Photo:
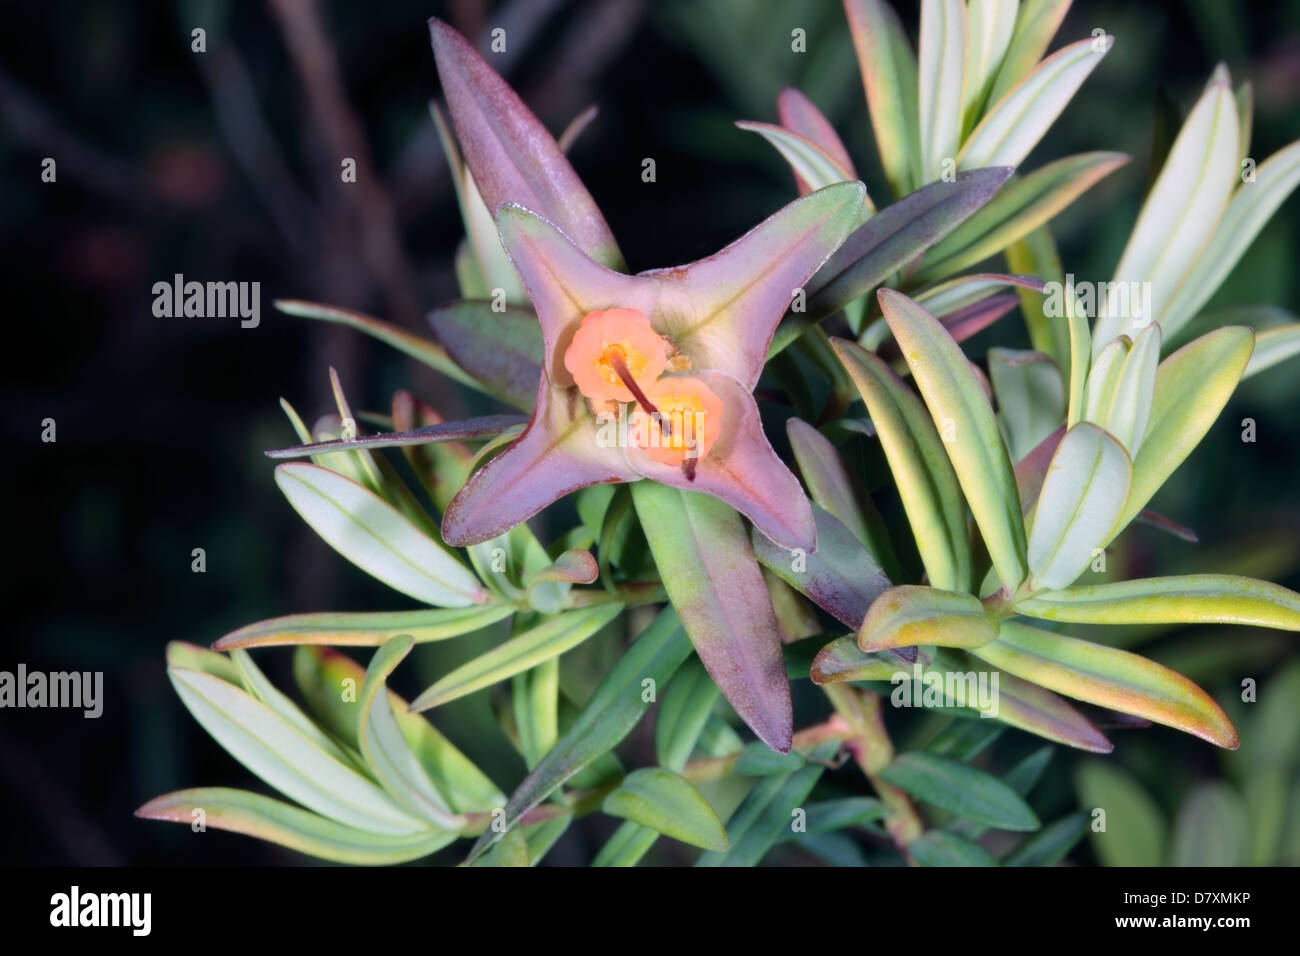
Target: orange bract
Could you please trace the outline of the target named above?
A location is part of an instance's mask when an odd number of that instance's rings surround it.
[[[583,395],[592,401],[612,400],[623,402],[635,401],[636,397],[624,382],[618,370],[621,362],[631,378],[644,387],[662,374],[668,361],[669,343],[652,329],[646,316],[638,310],[617,308],[587,313],[564,354],[564,364]]]
[[[667,423],[667,427],[639,407],[634,409],[629,429],[629,442],[641,448],[649,457],[662,464],[679,465],[688,460],[699,460],[707,455],[721,433],[723,414],[723,401],[701,380],[687,377],[665,377],[648,386],[644,391]]]

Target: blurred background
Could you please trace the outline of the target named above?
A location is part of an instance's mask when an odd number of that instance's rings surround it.
[[[270,308],[275,297],[308,298],[363,310],[423,333],[425,312],[457,294],[451,259],[463,229],[427,105],[439,92],[424,20],[438,14],[484,46],[493,26],[506,28],[507,51],[491,59],[554,132],[593,102],[601,111],[570,153],[635,270],[677,264],[714,251],[795,196],[788,171],[766,143],[731,126],[736,119],[775,121],[777,91],[798,84],[833,121],[874,195],[886,196],[843,12],[836,0],[565,0],[210,3],[13,0],[0,36],[0,235],[8,334],[2,402],[6,445],[19,450],[5,470],[7,631],[0,669],[104,671],[104,713],[97,721],[67,710],[0,710],[0,817],[6,821],[3,862],[63,864],[303,862],[303,857],[239,836],[214,833],[198,853],[188,829],[132,818],[143,801],[179,787],[254,783],[186,714],[166,680],[163,652],[168,640],[208,643],[253,620],[300,611],[405,608],[404,600],[336,557],[296,516],[276,489],[263,450],[294,442],[277,400],[287,397],[309,421],[332,410],[327,369],[335,367],[355,407],[384,409],[394,389],[408,388],[451,418],[483,409],[426,368],[350,330],[283,316]],[[1253,155],[1258,161],[1300,136],[1300,2],[1230,4],[1209,0],[1077,0],[1052,48],[1105,28],[1118,42],[1025,166],[1088,149],[1123,150],[1134,158],[1053,222],[1066,269],[1082,279],[1109,279],[1152,175],[1147,160],[1220,60],[1255,87]],[[1251,629],[1109,630],[1107,638],[1177,667],[1207,688],[1238,721],[1246,746],[1231,756],[1173,730],[1117,731],[1112,776],[1087,778],[1157,820],[1163,857],[1186,862],[1222,849],[1223,861],[1300,862],[1300,653],[1292,635]],[[1196,570],[1248,573],[1300,588],[1300,367],[1292,360],[1251,380],[1153,505],[1200,534],[1196,546],[1139,527],[1111,557],[1121,577]],[[1290,197],[1219,292],[1212,306],[1264,303],[1300,312],[1300,197]],[[244,330],[237,319],[155,318],[152,285],[179,272],[187,279],[261,282],[261,325]],[[434,719],[508,791],[523,771],[482,735],[488,703],[471,699]],[[395,679],[398,692],[413,693],[476,647],[423,648]],[[1040,799],[1070,809],[1081,758],[1059,751]],[[1028,346],[1016,313],[968,344],[976,359],[991,345]],[[547,861],[590,859],[602,831],[574,828]],[[272,677],[287,681],[291,654],[269,651],[258,657]],[[1240,681],[1260,681],[1260,704],[1240,704]],[[358,183],[340,183],[340,158],[357,159]],[[808,54],[790,53],[790,29],[807,30]],[[917,3],[898,2],[901,18],[915,38]],[[1257,442],[1241,443],[1241,419],[1257,421]],[[641,182],[642,158],[656,159],[657,182]],[[57,160],[57,182],[41,182],[43,158]],[[41,442],[43,419],[57,422],[57,443]],[[206,53],[191,52],[193,29],[206,30]],[[193,573],[191,551],[206,549],[206,572]],[[1070,859],[1098,862],[1087,842]]]

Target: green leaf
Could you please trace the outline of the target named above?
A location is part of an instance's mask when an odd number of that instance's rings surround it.
[[[921,185],[917,92],[917,62],[906,33],[893,9],[881,0],[845,0],[844,6],[857,57],[874,133],[874,138],[888,182],[895,197],[907,195]]]
[[[930,582],[937,588],[956,590],[969,589],[971,582],[970,544],[966,528],[965,507],[951,463],[921,401],[883,361],[861,347],[841,339],[833,339],[833,345],[864,400],[891,469]]]
[[[1018,166],[1044,135],[1068,104],[1084,81],[1102,60],[1113,43],[1113,36],[1087,38],[1065,47],[1043,61],[1019,84],[996,101],[964,144],[958,157],[958,168],[965,169],[1004,165]]]
[[[1119,334],[1134,336],[1138,330],[1165,314],[1202,248],[1209,242],[1222,218],[1239,177],[1238,116],[1226,69],[1219,68],[1186,120],[1145,203],[1118,265],[1107,301],[1098,303],[1098,317],[1093,338],[1094,355]],[[1143,315],[1136,310],[1118,308],[1115,297],[1121,289],[1126,292],[1130,283],[1146,283],[1153,314]]]
[[[1104,430],[1082,421],[1066,433],[1056,450],[1034,507],[1028,549],[1032,586],[1034,590],[1065,588],[1080,575],[1094,558],[1094,550],[1103,546],[1129,492],[1132,478],[1132,465],[1127,453],[1117,440]]]
[[[623,611],[620,603],[608,603],[572,610],[556,615],[446,674],[417,697],[410,707],[413,712],[434,708],[497,683],[562,654],[586,640],[617,617]]]
[[[391,709],[411,750],[415,753],[439,792],[458,813],[487,812],[505,803],[505,795],[438,730],[421,715],[409,713],[407,701],[390,690],[388,694]],[[355,693],[365,681],[365,669],[343,653],[305,644],[297,649],[294,659],[295,680],[313,715],[338,738],[353,747],[358,747],[359,711]]]
[[[414,645],[409,635],[393,638],[377,649],[367,670],[357,701],[359,717],[357,735],[360,749],[371,771],[389,793],[404,807],[439,827],[452,828],[460,822],[452,817],[448,803],[438,791],[403,735],[386,692],[386,680]]]
[[[870,653],[862,651],[858,646],[856,635],[848,635],[830,642],[818,652],[810,668],[810,677],[815,684],[822,684],[849,681],[886,681],[904,669],[905,663],[892,652]]]
[[[1090,624],[1126,624],[1211,623],[1240,624],[1300,631],[1300,594],[1272,583],[1235,575],[1191,574],[1141,579],[1043,592],[1016,605],[1016,612],[1046,620]]]
[[[981,601],[969,594],[920,586],[904,585],[892,588],[882,594],[871,606],[861,626],[858,637],[859,648],[865,651],[878,651],[899,647],[926,645],[961,647],[973,647],[993,641],[998,635],[997,622],[985,615]]]
[[[968,0],[967,9],[965,72],[963,83],[963,135],[975,125],[996,75],[997,69],[1009,45],[1014,31],[1019,0],[1008,3],[1001,0]]]
[[[1040,822],[1026,803],[1012,789],[988,774],[960,762],[921,752],[900,754],[879,773],[882,778],[921,800],[961,818],[1005,830],[1036,830]]]
[[[522,828],[516,828],[506,833],[494,844],[488,852],[472,861],[471,865],[482,867],[507,867],[526,868],[532,865],[527,838]]]
[[[945,162],[957,158],[962,126],[963,84],[965,49],[966,13],[962,0],[922,0],[918,49],[918,97],[922,183],[940,179],[945,171]]]
[[[1054,361],[1044,354],[1032,351],[991,348],[988,353],[989,375],[998,406],[998,415],[1007,437],[1007,445],[1013,461],[1019,462],[1061,424],[1067,412],[1064,382]]]
[[[821,762],[810,762],[797,771],[763,778],[753,787],[727,823],[727,831],[731,839],[731,849],[725,853],[705,852],[695,863],[701,867],[743,867],[756,866],[772,846],[791,830],[795,817],[794,811],[800,808],[826,769]],[[812,755],[816,760],[828,760],[839,747],[831,742],[816,748]]]
[[[197,788],[178,791],[155,798],[135,811],[136,817],[193,825],[199,811],[206,826],[250,836],[280,845],[311,856],[340,863],[363,865],[396,864],[428,856],[454,841],[458,834],[448,831],[428,831],[406,835],[381,834],[344,825],[279,800],[254,793],[228,788]]]
[[[1254,351],[1242,377],[1248,378],[1300,353],[1300,322],[1279,328],[1270,329],[1257,333]]]
[[[494,309],[491,301],[462,300],[441,305],[428,314],[428,321],[450,356],[481,383],[480,389],[526,412],[533,408],[541,375],[544,353],[542,332],[535,314],[527,308]],[[492,239],[501,246],[493,224]]]
[[[1044,283],[1051,282],[1064,287],[1065,275],[1050,230],[1047,226],[1040,226],[1019,241],[1007,246],[1004,252],[1009,272],[1038,276]],[[1068,339],[1062,335],[1056,318],[1046,314],[1044,297],[1036,292],[1022,289],[1018,293],[1032,348],[1051,356],[1062,370],[1071,362]],[[1086,318],[1081,322],[1086,330]],[[1090,348],[1083,357],[1090,355]]]
[[[733,768],[734,773],[744,776],[769,776],[774,774],[787,773],[797,770],[805,764],[804,758],[797,753],[779,754],[766,747],[760,742],[753,742],[746,745],[738,757]]]
[[[1137,455],[1144,440],[1151,409],[1162,339],[1159,325],[1153,324],[1146,327],[1138,336],[1118,372],[1105,418],[1096,420],[1133,456]]]
[[[1048,164],[1007,185],[983,207],[942,240],[928,250],[912,280],[919,283],[955,274],[1000,252],[1049,221],[1099,181],[1129,161],[1127,154],[1111,152],[1089,152],[1068,157]]]
[[[627,820],[615,832],[603,846],[591,863],[592,867],[634,867],[659,838],[658,831]]]
[[[278,300],[273,303],[276,309],[290,315],[340,324],[366,333],[417,360],[456,381],[482,392],[487,391],[474,377],[458,366],[439,345],[369,315],[333,306],[297,300]]]
[[[856,180],[856,176],[846,169],[818,145],[807,138],[781,126],[765,123],[746,121],[740,121],[735,124],[740,129],[759,134],[777,150],[790,166],[796,178],[806,184],[813,191],[835,183]],[[868,196],[865,207],[868,214],[875,210]]]
[[[890,813],[887,807],[881,800],[871,797],[846,797],[810,803],[806,808],[806,834],[831,833],[854,827],[862,827],[882,820]],[[796,840],[800,834],[794,834]]]
[[[1124,770],[1111,764],[1089,762],[1080,766],[1076,774],[1076,785],[1082,810],[1096,821],[1095,809],[1105,810],[1105,830],[1097,830],[1097,822],[1092,823],[1091,839],[1094,851],[1104,866],[1142,866],[1147,867],[1167,865],[1166,852],[1166,825],[1157,806],[1144,789]]]
[[[1155,493],[1195,447],[1222,411],[1243,373],[1253,348],[1253,333],[1247,328],[1230,326],[1206,334],[1167,357],[1157,370],[1152,407],[1143,447],[1134,460],[1133,483],[1124,509],[1111,532],[1112,539],[1145,507]]]
[[[1025,535],[1014,475],[989,402],[966,357],[940,323],[920,306],[894,290],[882,289],[878,295],[881,307],[926,402],[963,491],[1004,586],[1013,590],[1025,577]]]
[[[1085,391],[1085,399],[1082,414],[1083,419],[1104,425],[1109,413],[1116,387],[1133,343],[1126,334],[1114,339],[1103,348],[1093,362],[1088,375]]]
[[[659,765],[678,772],[685,766],[714,707],[721,694],[699,660],[690,660],[680,668],[669,685],[655,717],[655,754]]]
[[[253,697],[221,679],[198,671],[172,667],[168,671],[174,687],[191,714],[224,749],[269,785],[320,814],[348,826],[390,835],[407,835],[427,830],[427,825],[397,806],[381,789],[302,734],[300,730]]]
[[[1226,867],[1244,866],[1248,863],[1250,850],[1250,829],[1245,804],[1240,795],[1228,785],[1218,781],[1197,785],[1182,803],[1174,824],[1170,862],[1173,866]]]
[[[1075,813],[1049,823],[1018,846],[1002,863],[1006,866],[1051,866],[1061,861],[1089,831],[1089,817],[1082,813]]]
[[[988,98],[988,103],[996,103],[1009,91],[1020,84],[1033,70],[1048,48],[1073,0],[1023,0],[1019,9],[1012,38],[1000,66]]]
[[[997,668],[1063,695],[1145,718],[1190,733],[1230,750],[1238,745],[1238,734],[1221,709],[1207,694],[1186,678],[1154,662],[1125,651],[1045,631],[1014,621],[1003,621],[998,639],[972,652]]]
[[[344,763],[350,763],[353,758],[325,733],[286,695],[277,689],[256,665],[247,651],[237,650],[230,653],[245,690],[276,713],[327,753]]]
[[[166,660],[168,667],[195,670],[223,680],[237,687],[244,686],[243,678],[238,668],[229,656],[184,641],[171,641],[166,646]]]
[[[452,608],[398,612],[326,612],[284,616],[254,623],[223,636],[212,645],[215,650],[226,651],[235,649],[285,645],[316,644],[338,646],[379,646],[396,635],[410,635],[416,643],[444,640],[478,631],[514,613],[515,607],[503,602],[464,608]]]
[[[447,607],[462,607],[487,603],[488,597],[473,574],[395,509],[366,488],[334,472],[312,464],[292,463],[278,466],[275,471],[277,484],[301,517],[331,546],[355,565],[400,592],[428,604]]]
[[[645,481],[632,484],[633,501],[665,588],[703,664],[740,717],[774,750],[788,752],[792,733],[791,697],[781,654],[780,640],[771,600],[740,516],[717,498]]]
[[[602,807],[605,813],[639,823],[674,839],[709,850],[725,852],[730,846],[725,829],[712,808],[695,787],[677,773],[663,768],[644,768],[628,774],[619,786],[605,798]]]
[[[1214,228],[1213,234],[1185,275],[1164,311],[1156,316],[1170,336],[1192,319],[1219,287],[1275,212],[1300,183],[1300,142],[1295,142],[1274,154],[1256,168],[1253,181],[1238,184],[1222,218]]]
[[[514,828],[522,815],[545,799],[558,787],[598,757],[615,747],[634,727],[653,699],[645,696],[646,689],[666,685],[672,675],[690,654],[690,645],[672,608],[667,607],[631,646],[592,695],[571,727],[517,788],[506,805],[502,821],[506,829]],[[469,859],[474,859],[502,835],[495,829],[488,829],[471,850]]]
[[[928,867],[955,867],[998,866],[997,861],[989,853],[976,843],[954,834],[940,830],[930,830],[908,845],[907,851],[910,858],[918,865]]]

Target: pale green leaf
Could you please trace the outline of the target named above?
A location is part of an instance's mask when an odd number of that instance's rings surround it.
[[[962,0],[922,0],[918,52],[918,91],[920,143],[923,183],[939,179],[947,169],[951,171],[956,166],[944,164],[956,160],[961,136],[966,22],[966,11]]]
[[[911,585],[893,587],[882,594],[871,606],[861,626],[858,638],[859,649],[870,652],[910,646],[927,645],[959,647],[973,647],[988,643],[998,636],[997,622],[985,615],[982,603],[970,594]]]
[[[695,787],[678,774],[664,768],[643,768],[628,774],[616,789],[605,798],[602,808],[605,813],[639,823],[674,839],[709,850],[725,852],[730,846],[725,829],[712,808]]]

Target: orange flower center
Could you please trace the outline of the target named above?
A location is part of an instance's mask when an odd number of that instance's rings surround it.
[[[591,401],[636,402],[645,407],[644,385],[653,382],[663,373],[669,361],[670,343],[653,330],[646,316],[636,309],[609,309],[587,313],[564,353],[564,365],[573,377],[580,392]]]
[[[634,411],[629,427],[629,442],[643,449],[648,456],[662,464],[682,466],[689,478],[693,476],[695,462],[707,455],[721,433],[723,410],[722,400],[702,380],[686,377],[664,377],[646,387],[646,396],[653,408],[649,413],[641,406]]]

